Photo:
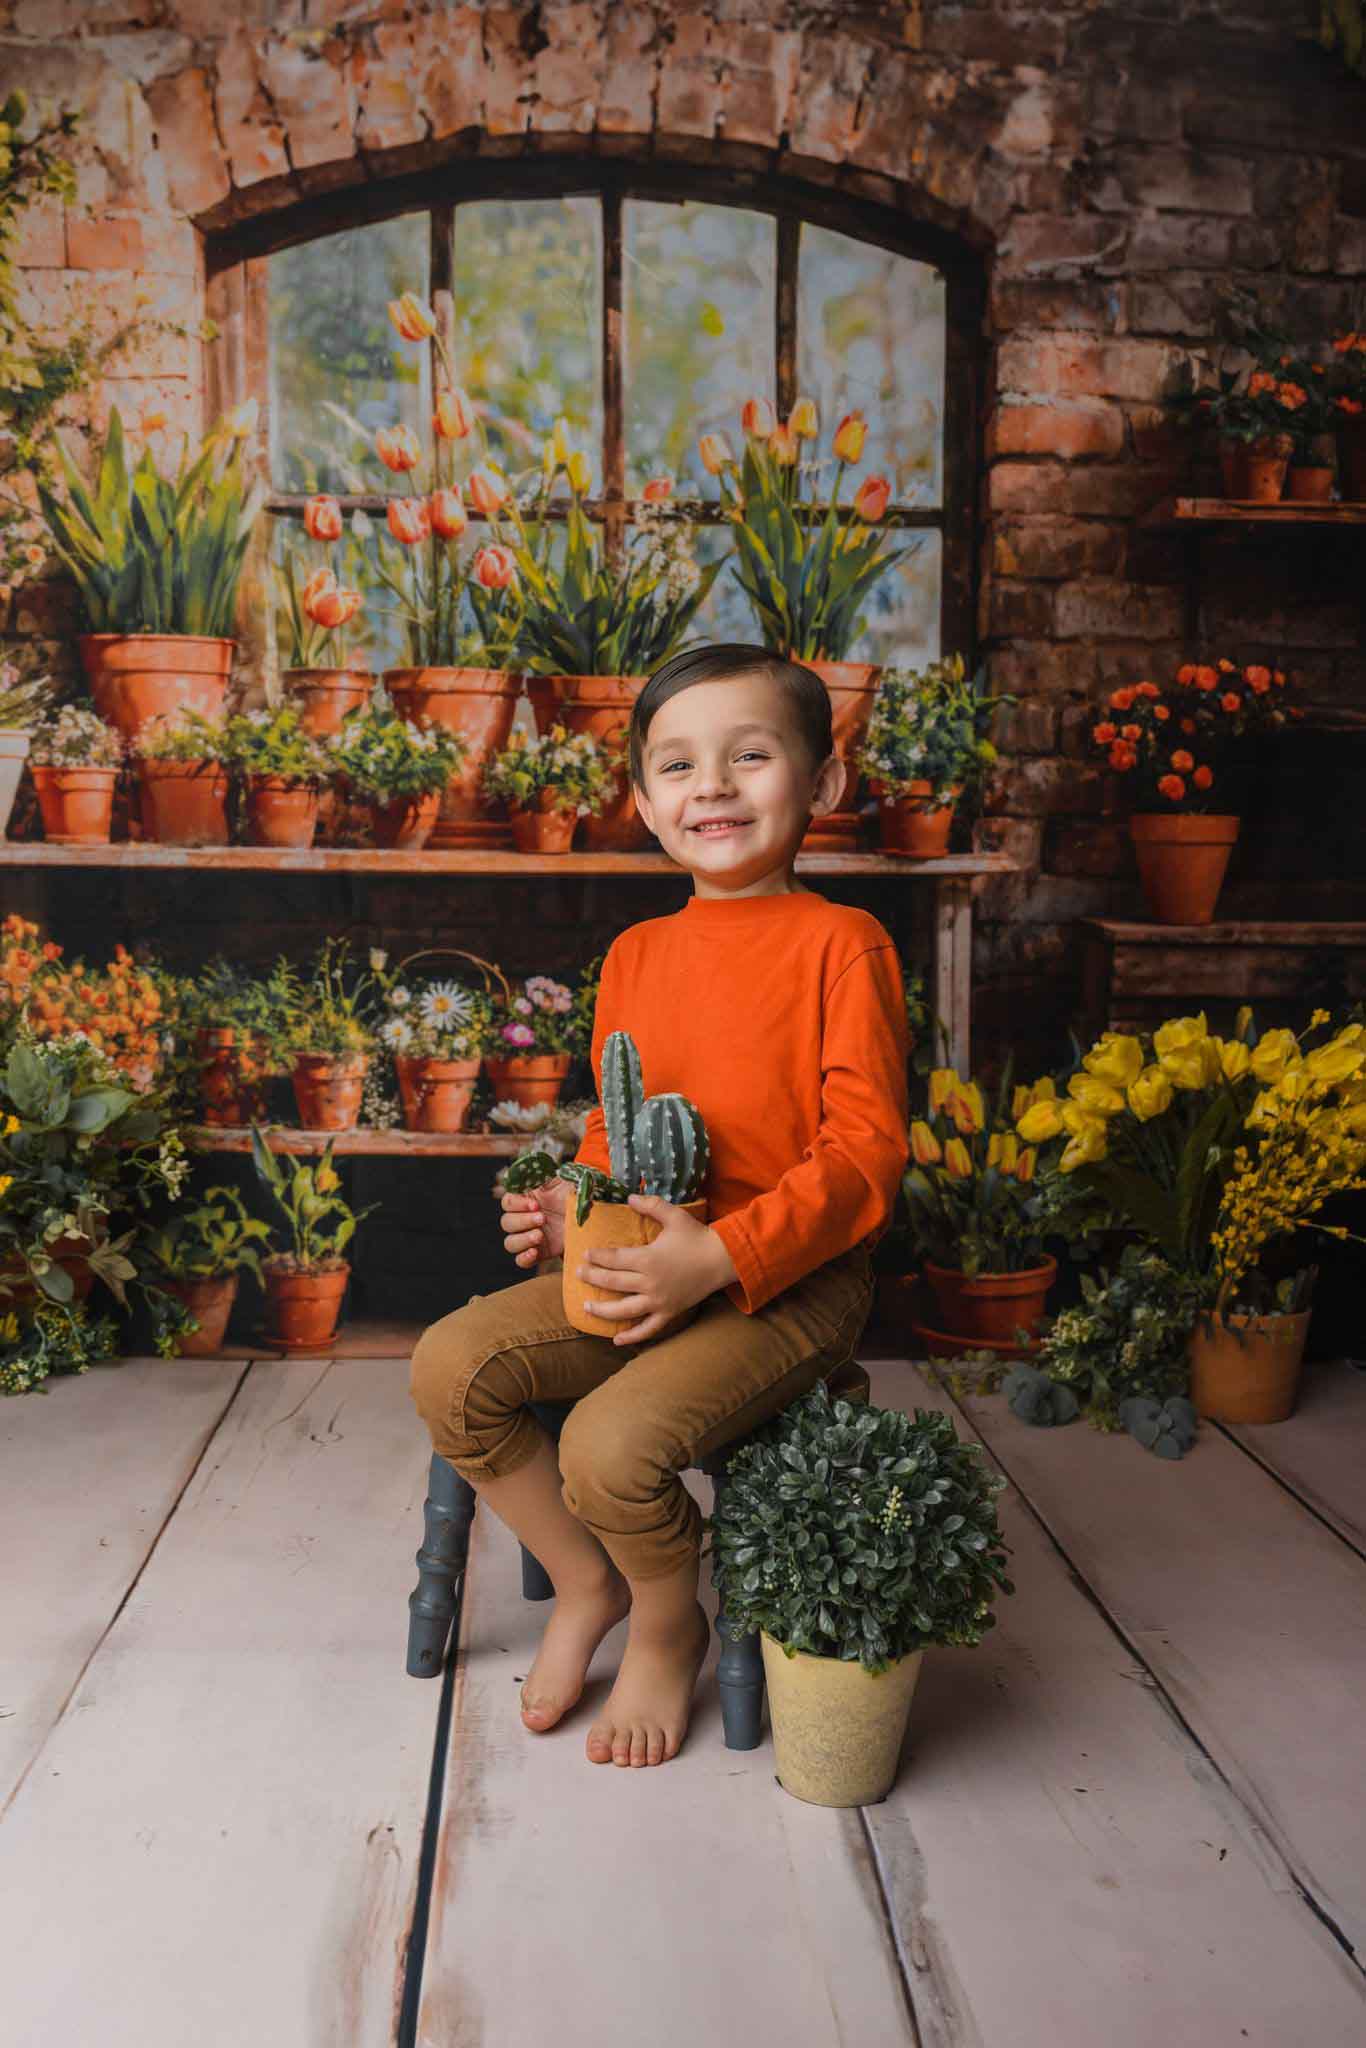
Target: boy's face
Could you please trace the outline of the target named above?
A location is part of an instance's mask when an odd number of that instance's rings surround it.
[[[635,785],[636,805],[670,857],[697,874],[700,891],[711,876],[730,894],[789,866],[813,814],[821,815],[836,808],[845,785],[845,765],[833,752],[815,772],[780,685],[763,675],[740,675],[693,685],[669,699],[653,717],[644,749],[644,785]],[[698,830],[704,820],[731,820],[726,830]]]

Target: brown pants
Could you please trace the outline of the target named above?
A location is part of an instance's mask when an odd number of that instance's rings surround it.
[[[821,1266],[748,1316],[719,1291],[704,1299],[693,1321],[671,1336],[629,1347],[573,1328],[564,1317],[559,1269],[471,1300],[424,1331],[411,1358],[410,1392],[438,1451],[471,1483],[512,1473],[533,1456],[539,1427],[527,1403],[574,1400],[558,1445],[563,1500],[628,1578],[641,1580],[678,1571],[700,1554],[702,1514],[678,1476],[688,1466],[786,1408],[851,1358],[873,1304],[871,1251],[860,1245]]]

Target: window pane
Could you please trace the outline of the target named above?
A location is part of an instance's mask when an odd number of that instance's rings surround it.
[[[567,418],[574,443],[592,454],[595,491],[602,483],[601,310],[601,208],[595,196],[558,199],[472,202],[456,208],[454,237],[455,365],[457,377],[483,412],[492,455],[512,474],[539,465],[543,442],[559,414]]]
[[[723,431],[738,455],[740,408],[749,395],[775,395],[776,226],[771,217],[726,207],[693,203],[678,205],[630,200],[624,206],[625,419],[628,491],[635,491],[652,474],[665,470],[697,480],[705,497],[718,498],[717,480],[704,473],[696,456],[698,436],[707,431]]]
[[[855,481],[875,472],[889,477],[897,502],[936,506],[942,502],[941,442],[944,381],[946,297],[944,280],[930,266],[808,223],[801,226],[798,301],[798,378],[800,391],[818,400],[824,452],[839,416],[856,409],[865,413],[869,430],[863,461],[851,474]]]
[[[897,546],[914,548],[874,588],[864,610],[864,628],[851,647],[849,659],[916,667],[940,657],[942,536],[938,530],[908,533],[903,530],[896,535]]]
[[[428,215],[414,213],[352,229],[272,254],[268,260],[271,474],[275,488],[292,491],[375,489],[378,472],[370,447],[375,429],[400,419],[422,431],[427,411],[428,349],[401,341],[387,316],[387,302],[407,290],[428,295]]]

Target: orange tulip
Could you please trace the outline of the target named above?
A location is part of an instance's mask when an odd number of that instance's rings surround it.
[[[357,590],[334,587],[320,595],[308,612],[308,616],[316,623],[326,629],[331,630],[347,624],[361,608],[362,598]]]
[[[767,440],[772,434],[777,423],[773,406],[767,398],[753,397],[745,402],[742,408],[741,423],[743,432],[748,436]]]
[[[459,486],[450,486],[434,492],[428,502],[431,529],[442,541],[456,538],[466,530],[468,522]]]
[[[340,538],[343,524],[341,510],[335,497],[320,493],[310,498],[304,508],[303,521],[306,534],[312,539],[323,542],[333,542]]]
[[[1016,1179],[1022,1183],[1030,1183],[1034,1178],[1037,1154],[1036,1147],[1022,1147],[1019,1153],[1015,1169]]]
[[[478,550],[472,565],[472,573],[483,588],[491,590],[505,589],[514,581],[516,574],[515,560],[510,550],[502,546],[490,545]]]
[[[800,439],[814,439],[818,432],[818,413],[815,401],[808,397],[799,397],[793,407],[787,422],[788,430]]]
[[[304,584],[301,594],[301,604],[307,615],[313,616],[312,607],[323,595],[337,587],[335,574],[330,568],[322,567],[313,573]]]
[[[718,475],[727,465],[733,465],[734,458],[724,435],[717,433],[708,433],[701,436],[699,442],[699,455],[704,468],[709,474]]]
[[[799,444],[797,438],[787,426],[775,426],[768,440],[769,453],[780,466],[787,467],[794,466],[798,460]]]
[[[404,292],[398,300],[388,302],[387,310],[392,323],[402,338],[411,342],[425,340],[435,334],[436,322],[430,307],[413,292]]]
[[[929,1124],[922,1120],[916,1120],[910,1126],[910,1148],[916,1163],[923,1166],[940,1163],[943,1155],[940,1144]]]
[[[951,1179],[959,1180],[971,1177],[972,1171],[972,1163],[970,1153],[961,1137],[950,1138],[945,1146],[944,1159],[945,1170]]]
[[[644,502],[653,503],[664,503],[671,497],[675,480],[669,475],[660,475],[647,481],[643,489],[642,496]]]
[[[467,487],[470,505],[480,516],[489,517],[495,515],[506,501],[507,489],[502,482],[483,471],[475,471],[469,477]]]
[[[421,448],[412,429],[403,424],[378,430],[375,437],[375,451],[387,468],[397,473],[407,472],[417,467],[421,460]]]
[[[841,462],[856,463],[861,459],[867,430],[863,413],[856,411],[843,417],[836,431],[833,444],[834,453]]]
[[[460,390],[444,390],[438,393],[433,414],[433,428],[439,438],[452,441],[465,438],[473,429],[472,411],[466,394]]]
[[[387,521],[389,529],[394,538],[406,545],[413,545],[426,539],[430,532],[430,514],[425,500],[415,497],[389,499],[387,507]]]
[[[854,509],[858,518],[868,524],[876,524],[884,517],[890,498],[890,483],[880,475],[866,478],[859,487],[854,500]]]

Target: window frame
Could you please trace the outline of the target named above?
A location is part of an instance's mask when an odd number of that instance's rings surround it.
[[[269,449],[269,363],[267,258],[280,250],[350,228],[414,212],[427,212],[429,227],[429,300],[449,339],[454,340],[453,265],[455,212],[458,204],[485,199],[597,197],[602,205],[602,319],[603,491],[583,504],[602,525],[609,550],[619,551],[639,500],[627,497],[624,424],[623,209],[627,199],[726,205],[771,215],[776,220],[775,403],[784,414],[797,396],[798,245],[804,220],[934,267],[945,280],[945,381],[942,420],[942,489],[939,507],[889,506],[887,525],[941,533],[940,649],[960,651],[975,666],[978,577],[976,517],[986,276],[978,254],[947,231],[883,204],[767,171],[549,155],[523,158],[470,158],[316,196],[208,235],[205,246],[206,305],[219,333],[207,346],[206,384],[211,413],[255,397],[260,408],[263,447]],[[270,489],[265,508],[277,516],[300,518],[306,497]],[[380,492],[341,496],[342,507],[383,513],[387,496]],[[248,595],[266,585],[265,536],[247,576]],[[674,513],[702,526],[718,524],[709,505]]]

